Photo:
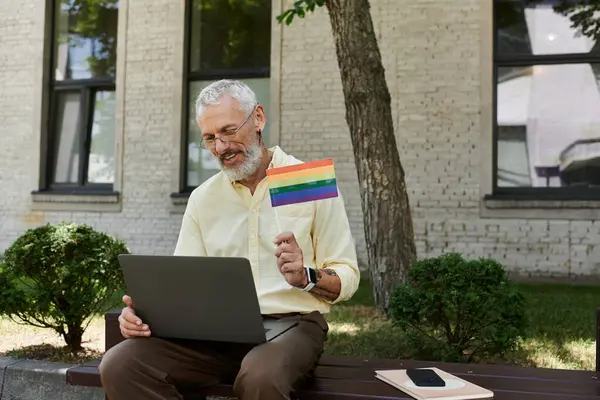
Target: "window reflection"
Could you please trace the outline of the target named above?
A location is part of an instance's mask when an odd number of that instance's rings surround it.
[[[597,40],[600,36],[595,21],[600,21],[600,0],[495,0],[495,4],[497,84],[497,143],[496,183],[500,187],[553,187],[598,185],[600,174],[600,149],[595,148],[600,142],[600,44]]]
[[[562,64],[558,65],[537,65],[525,68],[498,68],[497,102],[498,148],[498,186],[519,186],[550,187],[582,184],[580,175],[575,181],[572,172],[577,169],[593,167],[600,162],[600,147],[589,145],[600,140],[600,82],[595,71],[600,65],[582,64]],[[501,171],[509,171],[513,174],[519,174],[520,179],[510,179]],[[528,180],[523,177],[523,164],[527,164]],[[517,140],[516,131],[522,132]],[[590,180],[589,184],[594,184],[590,178],[584,178]]]
[[[209,0],[192,0],[190,39],[190,71],[204,73],[245,73],[268,72],[270,64],[271,0],[235,1]]]
[[[54,174],[53,181],[57,183],[77,183],[79,174],[81,142],[78,132],[80,121],[79,117],[80,103],[81,100],[79,92],[62,92],[57,97],[57,105],[56,128],[57,135],[54,145],[55,149],[54,170]]]
[[[56,81],[79,79],[87,79],[105,77],[114,77],[116,69],[116,52],[118,17],[118,0],[99,0],[95,1],[64,0],[55,2],[55,18],[56,42],[54,55],[55,77]]]
[[[497,49],[499,57],[515,55],[539,55],[589,53],[600,54],[600,49],[594,36],[594,32],[586,29],[591,17],[599,17],[593,13],[593,7],[599,7],[600,3],[596,0],[591,1],[551,0],[502,0],[495,3],[498,45]]]
[[[95,96],[91,135],[91,140],[88,165],[87,177],[87,181],[91,183],[111,183],[114,181],[115,169],[115,131],[116,127],[115,110],[115,91],[98,91]]]

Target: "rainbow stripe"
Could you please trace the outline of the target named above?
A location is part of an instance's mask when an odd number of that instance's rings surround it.
[[[332,158],[316,161],[282,167],[267,169],[267,178],[272,206],[274,207],[336,197],[338,196],[338,192],[333,162]]]

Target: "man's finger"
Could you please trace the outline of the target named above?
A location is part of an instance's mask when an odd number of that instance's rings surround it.
[[[277,262],[278,267],[281,267],[283,264],[291,262],[299,262],[299,260],[301,265],[301,256],[297,253],[283,253],[278,257],[276,262]]]
[[[293,232],[289,231],[285,232],[283,232],[276,236],[273,242],[277,245],[282,244],[280,243],[286,242],[292,244],[296,244],[296,240]]]
[[[286,262],[280,267],[280,271],[284,274],[289,273],[295,273],[299,272],[303,270],[303,266],[299,263],[293,262]]]
[[[290,243],[281,243],[277,248],[275,252],[275,257],[279,257],[284,253],[294,253],[298,251],[298,247]]]
[[[148,330],[148,326],[145,324],[141,325],[137,325],[133,323],[123,320],[121,323],[122,328],[129,330],[142,331]]]
[[[288,262],[292,262],[297,261],[299,260],[299,256],[297,253],[283,252],[278,258],[278,262],[280,262],[282,264]]]
[[[132,337],[146,337],[150,336],[151,332],[149,330],[143,331],[124,329],[122,329],[122,332],[123,336]]]
[[[130,323],[140,326],[142,325],[142,322],[140,318],[136,316],[134,312],[129,308],[125,308],[121,315],[123,319],[124,320]]]
[[[127,295],[125,295],[122,297],[122,301],[129,307],[133,307],[133,303],[131,297]]]

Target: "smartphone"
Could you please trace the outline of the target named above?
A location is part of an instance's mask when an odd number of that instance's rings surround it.
[[[434,371],[430,369],[407,369],[406,373],[416,386],[423,387],[445,387],[445,381]]]

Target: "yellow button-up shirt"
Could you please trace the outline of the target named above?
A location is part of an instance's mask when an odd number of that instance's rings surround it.
[[[278,269],[275,254],[276,246],[272,241],[279,233],[274,209],[271,205],[266,178],[261,181],[252,196],[247,187],[231,181],[223,172],[219,172],[194,190],[189,197],[174,255],[189,256],[244,257],[250,261],[262,315],[293,312],[309,313],[316,310],[325,313],[329,312],[331,304],[349,299],[357,290],[360,279],[354,242],[341,195],[335,198],[277,207],[281,230],[293,232],[303,252],[304,264],[312,268],[329,268],[334,270],[341,279],[341,291],[337,299],[332,302],[290,286]],[[270,168],[302,163],[277,147],[269,149],[273,156]]]

